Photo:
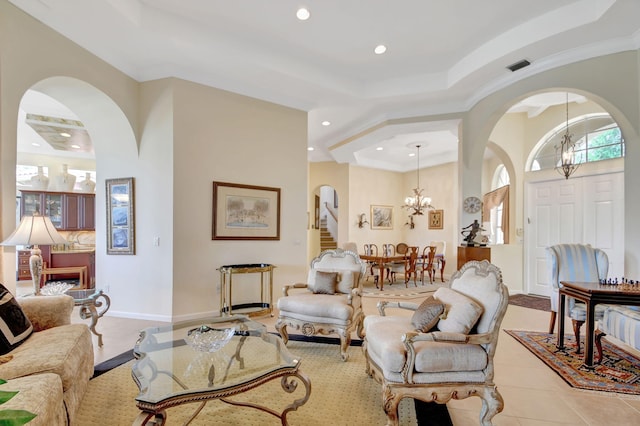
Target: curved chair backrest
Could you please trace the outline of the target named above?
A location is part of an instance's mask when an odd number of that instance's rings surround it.
[[[365,255],[372,256],[378,256],[378,249],[377,245],[373,244],[366,244],[364,245]]]
[[[343,249],[336,249],[334,250],[325,250],[317,257],[312,260],[310,266],[310,273],[314,270],[335,272],[346,271],[358,272],[357,286],[360,287],[365,273],[366,265],[360,258],[357,253],[341,250]]]
[[[477,333],[490,333],[495,334],[494,339],[486,347],[488,352],[493,353],[498,340],[499,328],[507,308],[509,295],[507,287],[503,284],[501,269],[485,260],[467,262],[459,271],[455,272],[451,278],[450,288],[471,298],[483,306],[483,312],[476,325]]]
[[[546,248],[548,275],[549,282],[556,290],[559,286],[560,281],[589,282],[597,282],[601,279],[607,279],[609,263],[607,254],[601,249],[591,247],[589,244],[559,244]]]
[[[395,250],[397,254],[401,254],[402,255],[407,254],[407,253],[409,250],[409,246],[405,243],[398,243],[396,246],[396,250]]]
[[[446,251],[446,241],[431,241],[428,245],[435,247],[435,255],[438,256],[444,256],[444,255]]]
[[[393,244],[383,244],[383,252],[384,256],[393,256],[396,254],[395,249],[395,245]]]
[[[354,253],[358,253],[357,244],[354,242],[347,242],[343,244],[343,250],[348,251],[350,251]]]

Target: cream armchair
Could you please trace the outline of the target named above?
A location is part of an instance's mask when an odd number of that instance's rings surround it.
[[[388,417],[388,425],[398,425],[398,403],[405,397],[443,404],[452,399],[463,399],[475,395],[482,399],[482,409],[480,415],[480,425],[491,425],[493,417],[503,409],[504,402],[494,383],[494,359],[501,323],[507,308],[509,292],[503,283],[500,270],[487,261],[470,261],[451,277],[451,287],[440,288],[420,305],[407,302],[381,302],[377,305],[381,315],[368,315],[364,320],[365,335],[363,349],[365,353],[367,373],[382,384],[383,407]],[[390,308],[410,309],[414,315],[386,316],[386,310]]]
[[[350,344],[352,331],[357,330],[358,337],[362,337],[363,313],[361,304],[362,280],[364,276],[366,265],[356,253],[337,249],[324,251],[312,261],[307,282],[283,286],[283,296],[277,302],[279,314],[275,327],[285,343],[288,342],[288,327],[301,331],[303,335],[308,336],[319,334],[338,334],[340,339],[340,350],[343,361],[348,359],[347,350]]]

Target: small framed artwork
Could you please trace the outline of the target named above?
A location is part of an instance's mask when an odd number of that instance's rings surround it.
[[[107,254],[111,254],[134,255],[135,254],[134,185],[134,177],[129,178],[107,179],[106,183],[107,248]]]
[[[388,230],[393,229],[393,206],[371,205],[371,229]]]
[[[431,210],[429,211],[428,222],[428,229],[443,229],[443,210]]]
[[[212,240],[280,240],[280,188],[276,188],[239,184],[219,182],[213,181],[213,217]]]

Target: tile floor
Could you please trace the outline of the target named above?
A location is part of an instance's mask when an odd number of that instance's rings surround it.
[[[495,360],[495,381],[505,401],[505,409],[493,419],[496,426],[511,425],[531,426],[552,425],[640,425],[640,397],[620,396],[608,393],[585,392],[571,388],[556,374],[506,333],[501,333]],[[94,336],[95,363],[99,363],[132,348],[137,338],[140,329],[160,324],[156,322],[113,317],[107,314],[98,321],[97,330],[103,334],[104,346],[100,349]],[[502,329],[546,330],[550,314],[546,312],[510,305],[502,324]],[[458,401],[451,401],[448,405],[455,425],[477,424],[481,405],[479,397]],[[373,314],[377,312],[375,305],[380,299],[376,297],[363,297],[364,314]],[[272,330],[276,317],[255,318],[264,323]],[[72,322],[89,322],[82,320],[75,311]],[[419,303],[424,295],[410,300]],[[349,350],[360,350],[357,346]],[[19,285],[17,293],[21,294]]]

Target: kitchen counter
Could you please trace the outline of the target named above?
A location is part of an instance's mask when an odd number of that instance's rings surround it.
[[[96,252],[94,248],[90,249],[72,249],[59,251],[57,250],[52,251],[51,253],[56,255],[61,254],[67,254],[86,253],[91,253]]]

